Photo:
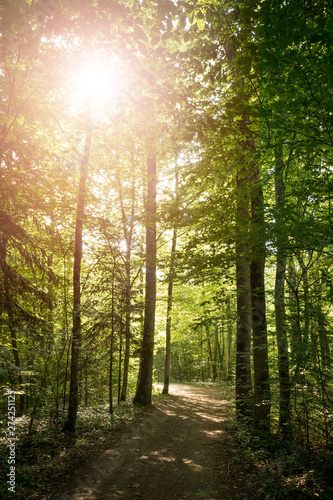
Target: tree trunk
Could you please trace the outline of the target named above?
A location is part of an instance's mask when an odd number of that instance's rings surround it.
[[[126,254],[126,261],[125,265],[126,269],[125,299],[125,348],[124,357],[123,376],[123,380],[121,393],[120,400],[125,401],[126,400],[128,380],[129,363],[130,353],[131,327],[131,291],[130,268],[130,250],[128,247]]]
[[[0,241],[0,257],[1,267],[4,277],[4,306],[7,316],[8,326],[11,338],[12,352],[17,369],[18,367],[17,377],[19,384],[20,392],[19,403],[19,407],[17,411],[17,416],[22,416],[24,411],[25,398],[24,395],[24,383],[21,371],[21,365],[17,342],[15,322],[12,306],[12,302],[10,289],[9,270],[10,269],[6,261],[7,259],[7,237],[2,237]]]
[[[152,392],[153,359],[154,345],[155,314],[156,302],[156,155],[147,159],[147,194],[146,217],[146,276],[145,299],[145,312],[142,343],[140,355],[140,363],[136,393],[133,401],[134,403],[147,405],[151,404]]]
[[[125,212],[120,182],[118,179],[121,204],[124,236],[126,240],[127,250],[126,248],[125,271],[126,278],[125,289],[125,351],[124,355],[123,378],[122,388],[120,400],[125,401],[126,400],[128,381],[129,364],[130,356],[131,330],[131,252],[133,228],[133,222],[135,202],[135,180],[133,176],[132,180],[131,213],[130,219],[128,219]],[[134,159],[132,154],[132,163],[134,166]]]
[[[251,416],[253,403],[251,373],[250,353],[251,341],[251,300],[249,254],[249,198],[248,194],[249,188],[249,173],[248,154],[250,149],[248,143],[248,139],[241,140],[243,151],[239,156],[239,161],[243,166],[238,169],[236,175],[236,200],[237,204],[236,213],[236,239],[235,243],[236,251],[236,278],[237,300],[237,320],[236,343],[236,410],[239,418]],[[232,64],[235,57],[236,52],[234,39],[230,39],[226,45],[225,50],[227,58]],[[238,90],[239,97],[244,100],[246,98],[243,94],[244,79],[240,78],[236,83]],[[242,135],[246,134],[246,124],[248,121],[248,116],[243,116],[240,131]]]
[[[173,230],[173,232],[170,261],[170,266],[168,282],[167,314],[166,323],[166,351],[165,362],[164,385],[162,393],[167,395],[169,392],[170,375],[171,363],[171,325],[172,321],[171,314],[172,310],[173,292],[173,288],[175,265],[175,257],[177,238],[177,230],[176,226]],[[178,195],[179,183],[177,162],[178,160],[178,152],[175,159],[175,197],[178,202]]]
[[[113,406],[113,366],[114,344],[114,287],[115,267],[114,263],[112,274],[112,280],[111,303],[111,332],[110,341],[109,364],[109,414],[113,414],[114,411]]]
[[[120,320],[119,344],[119,349],[118,370],[118,385],[117,402],[119,406],[121,399],[121,392],[122,372],[122,353],[123,333],[123,317],[122,300],[120,304],[121,309]]]
[[[259,167],[257,163],[252,165],[251,207],[251,234],[254,239],[252,246],[252,258],[250,267],[251,283],[252,329],[253,345],[254,392],[253,421],[253,430],[260,433],[270,433],[270,410],[271,406],[270,401],[271,397],[270,392],[267,331],[265,293],[264,273],[265,271],[265,243],[263,235],[264,215],[264,211],[259,174]]]
[[[321,300],[321,294],[316,309],[317,310],[316,317],[317,322],[318,326],[318,334],[320,350],[321,358],[321,365],[324,367],[330,367],[331,363],[330,362],[330,344],[328,335],[328,331],[326,325],[327,321],[322,307]]]
[[[303,291],[304,315],[303,313],[304,321],[304,325],[302,337],[302,358],[303,364],[307,357],[309,346],[310,319],[309,289],[308,272],[308,268],[304,261],[301,251],[298,251],[296,254],[298,262],[302,271]]]
[[[218,334],[218,324],[216,323],[214,327],[214,339],[213,360],[213,380],[216,380],[218,371],[220,372],[221,365],[220,363],[221,355],[219,343]],[[219,370],[216,369],[219,364]]]
[[[278,146],[276,153],[275,178],[276,227],[277,227],[276,235],[277,249],[276,263],[275,294],[274,298],[275,304],[275,315],[276,333],[278,349],[279,392],[280,397],[279,408],[279,428],[284,438],[289,440],[292,436],[291,431],[290,390],[289,363],[288,350],[288,343],[286,327],[284,290],[285,286],[286,262],[287,262],[286,249],[285,232],[283,222],[283,213],[285,205],[285,187],[283,175],[284,166],[282,146]]]
[[[226,378],[229,382],[230,381],[232,377],[231,351],[232,345],[232,329],[231,316],[230,297],[227,297],[226,308],[226,312],[227,334],[227,338],[226,359]]]
[[[163,394],[168,394],[169,390],[170,374],[171,344],[171,315],[172,307],[173,291],[174,269],[174,265],[176,247],[177,235],[177,230],[174,228],[173,233],[171,255],[169,275],[167,306],[166,331],[166,345],[165,368]]]
[[[202,330],[202,326],[200,326],[200,367],[201,379],[204,383],[205,379],[204,365],[203,356],[203,339]]]
[[[210,374],[210,377],[213,381],[214,377],[213,358],[211,345],[210,336],[210,330],[208,325],[205,326],[206,331],[206,335],[207,349],[208,358]]]
[[[80,175],[76,216],[75,235],[74,265],[73,274],[73,288],[74,292],[73,303],[73,316],[72,339],[71,362],[70,388],[68,414],[64,427],[64,431],[74,433],[76,429],[76,425],[79,394],[79,355],[81,344],[81,273],[82,251],[82,239],[83,223],[86,195],[86,186],[91,147],[92,133],[92,119],[91,115],[90,102],[88,102],[86,116],[86,135],[84,152],[80,168]]]
[[[248,178],[245,167],[237,173],[237,200],[236,221],[237,225],[236,244],[236,277],[237,299],[237,322],[236,345],[236,408],[238,417],[250,417],[252,410],[252,389],[250,357],[251,337],[251,305],[250,282],[249,250],[248,233],[249,214],[248,209]]]
[[[300,318],[299,284],[297,278],[294,260],[292,256],[289,261],[288,270],[289,303],[290,333],[291,360],[296,365],[295,374],[297,377],[301,363],[302,343],[302,338]]]

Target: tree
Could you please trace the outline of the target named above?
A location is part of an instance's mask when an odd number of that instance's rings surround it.
[[[137,386],[135,395],[133,402],[139,404],[147,405],[151,404],[152,392],[153,360],[154,344],[155,322],[156,294],[156,186],[157,182],[156,175],[156,154],[147,158],[147,188],[146,211],[146,274],[145,297],[145,306],[144,321],[142,343],[140,353],[140,363]]]
[[[85,126],[86,130],[84,150],[80,167],[80,173],[75,228],[75,244],[74,257],[73,280],[73,288],[74,292],[73,299],[73,320],[72,337],[71,360],[71,370],[70,385],[69,402],[67,419],[64,426],[64,431],[75,432],[76,428],[76,422],[79,399],[79,391],[78,387],[79,381],[79,356],[81,345],[81,273],[82,251],[83,240],[82,236],[84,215],[86,199],[86,189],[92,137],[92,127],[91,104],[88,100],[85,116]]]

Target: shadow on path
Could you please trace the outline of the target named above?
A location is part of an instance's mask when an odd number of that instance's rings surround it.
[[[205,387],[178,385],[173,384],[170,388],[171,396],[162,403],[158,403],[146,417],[139,424],[127,429],[116,439],[112,448],[104,451],[98,459],[82,467],[69,482],[61,488],[61,492],[47,496],[48,500],[107,500],[112,499],[133,500],[137,499],[150,500],[161,500],[204,499],[209,500],[247,498],[244,494],[239,495],[242,486],[241,481],[232,465],[237,454],[237,446],[226,427],[226,406],[229,401],[223,399],[223,389],[216,387]]]

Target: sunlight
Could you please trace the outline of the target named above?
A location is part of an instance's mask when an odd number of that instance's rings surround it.
[[[109,101],[114,101],[119,98],[122,87],[122,76],[119,62],[116,57],[101,59],[93,55],[92,55],[80,63],[76,69],[75,80],[78,92],[83,97],[88,97],[91,99],[95,106],[102,105]]]

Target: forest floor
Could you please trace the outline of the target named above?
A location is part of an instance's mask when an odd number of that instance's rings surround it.
[[[263,498],[246,477],[249,472],[242,459],[242,453],[228,424],[227,417],[230,400],[223,388],[215,386],[195,386],[172,384],[170,388],[171,395],[153,406],[116,432],[106,448],[102,448],[80,462],[76,460],[68,464],[67,477],[47,495],[33,497],[45,500],[107,500],[115,499],[132,500],[233,499],[256,499]]]

